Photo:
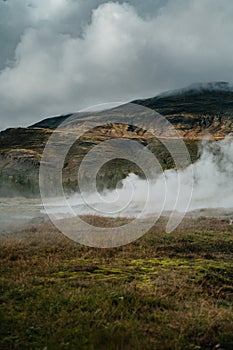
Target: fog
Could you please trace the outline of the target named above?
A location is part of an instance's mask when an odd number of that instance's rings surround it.
[[[155,174],[154,178],[145,180],[141,179],[134,174],[130,174],[122,182],[121,186],[112,191],[76,194],[68,198],[68,202],[74,211],[74,215],[83,215],[87,214],[104,216],[119,217],[136,217],[139,215],[145,217],[160,213],[166,214],[168,212],[175,210],[179,212],[196,210],[206,208],[220,208],[224,209],[233,208],[233,140],[231,134],[223,140],[212,142],[207,140],[202,142],[200,146],[200,157],[195,163],[178,172],[175,169],[167,170],[162,174]],[[51,205],[50,213],[57,213],[57,218],[62,218],[66,216],[65,207],[62,202],[58,202]],[[187,211],[186,205],[190,191],[194,191]],[[179,190],[179,181],[182,195],[177,203],[177,198]]]
[[[173,169],[167,170],[162,174],[155,174],[154,178],[146,180],[139,178],[136,174],[131,174],[120,183],[116,190],[107,190],[101,193],[88,193],[76,194],[68,197],[66,203],[57,199],[50,203],[50,208],[47,213],[55,215],[58,220],[63,218],[70,217],[70,211],[67,213],[67,202],[73,211],[73,215],[95,215],[109,217],[127,217],[132,218],[139,217],[144,218],[163,215],[170,215],[171,211],[183,212],[187,212],[187,215],[196,216],[205,215],[222,217],[228,219],[233,219],[233,137],[230,135],[223,140],[215,142],[207,141],[203,141],[200,145],[200,157],[196,162],[178,173]],[[1,198],[0,205],[1,233],[14,231],[18,229],[40,223],[48,220],[45,210],[39,199],[14,198]],[[193,191],[191,201],[188,209],[185,208],[189,199],[190,191]],[[179,182],[180,180],[181,195],[178,202],[177,197],[179,190]],[[193,189],[189,188],[193,183]]]
[[[231,83],[223,81],[219,81],[217,82],[198,83],[194,83],[186,87],[180,89],[170,90],[159,94],[160,97],[165,97],[181,95],[188,93],[197,94],[205,92],[203,91],[214,92],[233,92],[233,86]]]

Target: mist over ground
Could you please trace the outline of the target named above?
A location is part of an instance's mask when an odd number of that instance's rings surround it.
[[[177,211],[182,212],[186,211],[187,197],[193,189],[192,199],[188,208],[188,212],[204,208],[213,209],[229,209],[233,208],[233,140],[231,134],[224,139],[216,142],[203,141],[200,147],[200,157],[195,163],[182,170],[177,171],[173,169],[165,170],[163,174],[157,175],[152,179],[146,180],[140,178],[136,175],[131,173],[122,182],[122,186],[112,191],[107,190],[102,192],[76,194],[68,198],[68,202],[74,211],[74,215],[92,215],[118,217],[135,217],[142,212],[146,202],[146,209],[141,216],[146,217],[159,212],[165,214],[175,209]],[[49,212],[56,213],[58,218],[63,218],[67,215],[63,202],[53,201],[51,205]],[[178,203],[176,203],[179,189],[179,180],[182,191],[182,195]]]
[[[194,216],[214,216],[226,218],[229,221],[233,216],[233,137],[230,135],[224,139],[216,142],[203,141],[200,145],[200,157],[195,163],[182,170],[178,173],[173,169],[165,170],[163,174],[158,175],[148,181],[139,177],[132,173],[125,178],[117,189],[113,190],[106,190],[100,193],[77,193],[67,197],[68,203],[72,207],[74,215],[93,215],[107,217],[123,217],[134,218],[138,216],[145,218],[160,214],[165,216],[175,209],[176,211],[181,212],[185,211],[184,205],[187,201],[187,197],[190,192],[192,184],[191,180],[193,175],[193,188],[192,199],[187,211],[188,216],[195,214]],[[22,198],[0,198],[0,210],[1,226],[0,233],[13,231],[18,228],[43,222],[48,220],[48,216],[44,209],[40,199],[31,199],[20,197]],[[65,203],[60,199],[55,199],[50,202],[49,213],[55,214],[58,220],[69,216],[65,208]],[[183,195],[176,204],[179,180]]]

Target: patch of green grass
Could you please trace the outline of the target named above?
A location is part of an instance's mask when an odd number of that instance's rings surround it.
[[[97,249],[84,247],[74,243],[60,234],[51,226],[47,224],[40,225],[32,229],[10,235],[1,236],[0,315],[0,349],[38,349],[122,350],[141,349],[182,350],[213,349],[219,343],[224,350],[232,349],[233,341],[233,317],[232,302],[233,298],[232,229],[227,223],[217,220],[202,219],[194,221],[186,219],[180,228],[171,234],[165,234],[162,229],[163,221],[154,226],[148,234],[132,244],[114,249]],[[110,225],[110,220],[106,218],[106,225]],[[93,217],[86,220],[96,221]],[[96,218],[97,223],[102,220]]]

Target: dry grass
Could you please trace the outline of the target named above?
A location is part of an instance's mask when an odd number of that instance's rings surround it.
[[[74,243],[62,235],[50,224],[39,225],[10,235],[3,235],[0,239],[1,248],[0,303],[1,307],[0,320],[0,349],[62,349],[133,350],[141,349],[180,350],[217,349],[217,344],[221,344],[221,348],[228,350],[233,349],[233,316],[232,309],[233,287],[232,281],[233,273],[232,257],[233,253],[233,228],[224,221],[203,218],[196,220],[186,219],[180,228],[171,234],[165,234],[163,230],[164,218],[149,233],[139,240],[126,246],[115,249],[97,249],[84,247]],[[87,217],[87,221],[98,224],[115,225],[115,220]]]

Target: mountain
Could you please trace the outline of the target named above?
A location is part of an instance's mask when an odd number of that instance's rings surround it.
[[[218,82],[216,83],[198,84],[194,84],[184,89],[167,92],[153,98],[132,101],[135,103],[152,109],[165,116],[176,128],[182,137],[194,139],[204,135],[202,133],[211,134],[215,139],[224,137],[229,133],[233,131],[233,89],[228,82]]]
[[[167,150],[156,140],[139,128],[131,125],[130,110],[130,104],[114,108],[120,116],[124,114],[129,115],[127,123],[121,124],[108,124],[108,113],[114,113],[109,111],[97,114],[92,112],[87,113],[71,114],[48,118],[26,128],[11,128],[0,133],[0,195],[38,195],[39,191],[38,182],[38,172],[43,149],[50,135],[64,121],[71,117],[77,122],[90,120],[93,118],[106,121],[106,125],[97,127],[82,137],[79,141],[74,144],[66,158],[63,177],[65,187],[70,190],[78,189],[76,176],[78,167],[84,155],[95,145],[112,138],[123,137],[137,140],[153,151],[158,158],[163,168],[172,168],[174,164]],[[174,125],[178,132],[183,138],[190,152],[193,162],[198,158],[198,142],[206,135],[211,135],[213,139],[221,139],[233,131],[233,88],[227,82],[214,82],[216,83],[195,84],[183,89],[170,91],[151,98],[132,101],[136,105],[150,108],[164,116]],[[131,171],[143,175],[138,167],[123,160],[117,160],[107,164],[101,169],[98,179],[100,188],[113,186]],[[62,137],[65,143],[65,133]],[[166,136],[169,140],[169,131]],[[61,129],[58,133],[64,133]]]
[[[131,102],[154,110],[167,118],[176,128],[182,137],[186,138],[197,139],[203,137],[203,132],[211,134],[215,138],[219,138],[224,137],[233,130],[233,88],[228,82],[214,82],[210,83],[205,83],[193,84],[188,87],[182,89],[169,91],[152,98],[137,100]],[[42,128],[54,129],[72,114],[67,115],[44,119],[44,120],[31,126],[33,128],[37,127]]]
[[[55,129],[63,122],[73,114],[65,114],[67,115],[63,115],[47,118],[29,127],[32,128],[42,128]]]

